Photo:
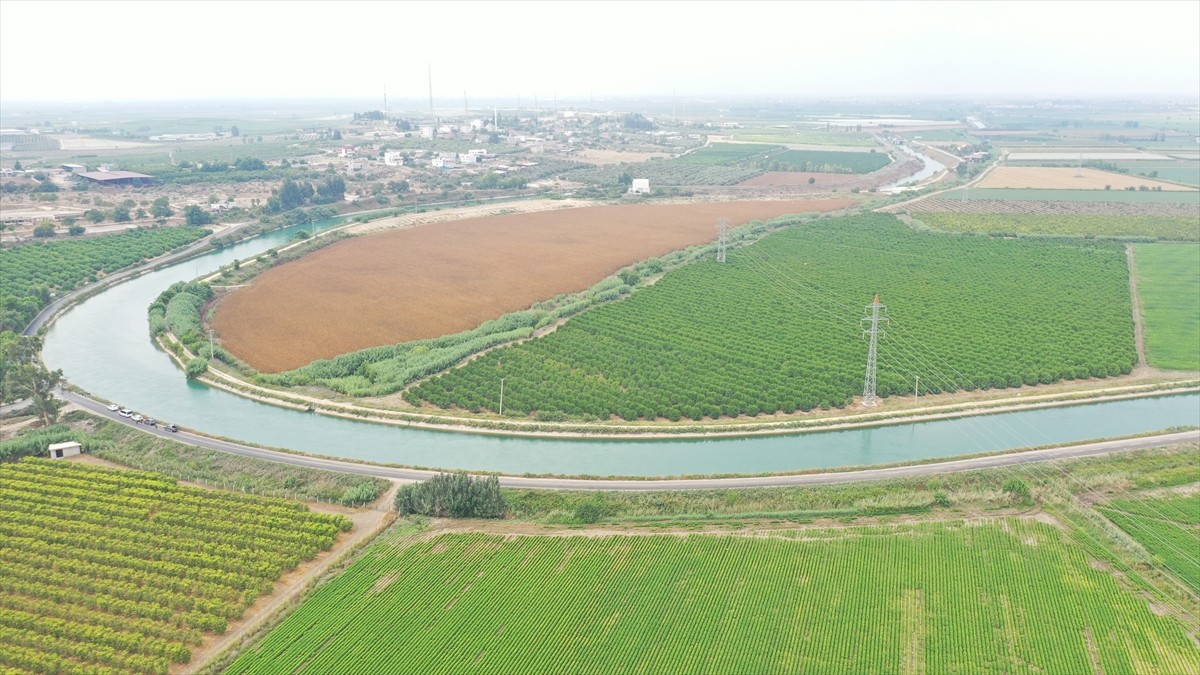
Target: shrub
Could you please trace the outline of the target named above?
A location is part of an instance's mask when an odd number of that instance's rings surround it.
[[[398,490],[395,500],[397,511],[402,514],[417,514],[440,517],[471,518],[504,518],[508,509],[508,504],[500,490],[498,479],[494,476],[476,478],[464,472],[440,473],[423,482],[405,485]]]
[[[589,501],[579,504],[576,509],[574,516],[576,521],[586,524],[590,524],[598,522],[603,516],[603,511],[601,506],[594,502]]]
[[[187,362],[185,370],[187,378],[190,380],[195,379],[207,371],[209,364],[207,359],[203,358],[193,358]]]

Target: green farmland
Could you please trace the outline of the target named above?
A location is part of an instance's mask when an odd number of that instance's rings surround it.
[[[25,244],[0,250],[0,330],[21,331],[51,300],[51,293],[61,295],[113,272],[158,256],[210,234],[209,230],[192,227],[165,227],[149,229],[138,228],[121,234],[90,239]]]
[[[879,348],[879,394],[910,393],[919,373],[923,392],[1014,386],[1128,373],[1136,361],[1126,259],[1119,242],[1010,240],[913,232],[890,215],[866,215],[827,220],[783,231],[729,254],[729,263],[702,262],[680,268],[625,300],[584,313],[544,338],[496,350],[407,391],[408,401],[471,410],[497,410],[500,378],[506,378],[505,414],[563,415],[588,419],[713,418],[845,406],[861,391],[868,346],[861,340],[860,317],[876,291],[890,311],[891,325]]]
[[[1200,652],[1175,617],[1158,615],[1111,572],[1091,566],[1086,553],[1056,527],[1030,519],[1007,518],[972,524],[957,522],[760,532],[760,536],[497,536],[475,533],[421,538],[409,525],[387,534],[339,576],[319,588],[265,638],[240,656],[226,672],[234,674],[297,672],[593,673],[964,672],[1194,672],[1200,668]]]
[[[771,155],[768,160],[772,170],[815,172],[853,173],[862,174],[873,172],[891,163],[891,158],[886,153],[876,152],[852,152],[801,150],[788,150],[781,153]]]
[[[186,664],[207,633],[222,633],[265,593],[271,593],[279,577],[332,545],[339,532],[351,528],[345,517],[313,513],[295,502],[184,487],[161,474],[115,470],[27,457],[22,462],[0,464],[0,671],[9,672],[78,673],[120,672],[167,673],[172,664]]]
[[[1200,495],[1194,494],[1171,497],[1136,497],[1112,501],[1098,506],[1098,510],[1136,540],[1152,554],[1161,560],[1163,565],[1196,592],[1200,593],[1200,551],[1197,547],[1197,539],[1200,535]]]
[[[1135,251],[1139,292],[1145,329],[1147,360],[1150,365],[1169,369],[1186,370],[1200,370],[1200,244],[1136,244]]]
[[[1200,241],[1200,222],[1195,218],[1179,216],[1119,216],[1064,214],[1014,214],[934,212],[914,212],[912,216],[932,229],[945,232],[982,233],[1002,236],[1023,235],[1048,235],[1126,237],[1149,237],[1166,240],[1183,241]]]
[[[732,165],[752,159],[760,159],[771,154],[778,149],[775,145],[749,144],[715,143],[669,161],[680,164],[713,165]]]

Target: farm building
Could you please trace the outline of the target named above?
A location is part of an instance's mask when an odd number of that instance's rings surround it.
[[[93,172],[82,172],[75,174],[81,177],[99,184],[106,185],[141,185],[149,183],[153,181],[154,177],[149,175],[127,171],[97,171]]]
[[[82,445],[78,442],[65,442],[61,443],[51,444],[48,447],[48,454],[50,459],[56,459],[80,455],[82,452]]]
[[[402,152],[396,151],[388,151],[384,153],[384,163],[388,166],[403,166],[404,162],[404,156]]]
[[[640,179],[634,178],[629,189],[629,194],[646,194],[650,192],[650,186],[649,179]]]
[[[59,166],[64,171],[70,173],[79,173],[86,172],[87,168],[83,165],[68,163],[64,163]]]

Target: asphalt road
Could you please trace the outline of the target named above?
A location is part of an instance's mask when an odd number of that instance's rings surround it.
[[[1200,430],[1189,431],[1128,439],[1098,442],[1047,449],[917,465],[823,473],[730,478],[631,480],[541,478],[502,476],[498,479],[504,487],[564,490],[602,490],[635,491],[816,485],[902,478],[1093,456],[1179,443],[1200,441]],[[409,481],[425,480],[435,475],[435,471],[397,468],[305,456],[253,447],[182,431],[174,433],[138,424],[109,411],[105,405],[72,392],[65,392],[63,398],[95,413],[134,427],[144,432],[204,448],[276,462],[325,470]]]

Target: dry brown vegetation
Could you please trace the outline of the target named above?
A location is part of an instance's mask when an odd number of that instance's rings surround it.
[[[854,204],[850,199],[790,200],[594,207],[469,219],[346,240],[265,273],[249,286],[224,297],[213,319],[225,347],[261,372],[277,372],[368,347],[439,336],[471,329],[485,321],[564,293],[583,290],[633,262],[715,239],[717,219],[725,215],[733,225],[795,213],[836,211]]]
[[[1193,190],[1193,188],[1163,182],[1152,179],[1086,168],[1024,167],[1000,166],[991,171],[976,187],[983,188],[1081,189],[1103,190],[1108,185],[1114,190],[1143,186],[1150,188],[1161,187],[1162,190]]]

